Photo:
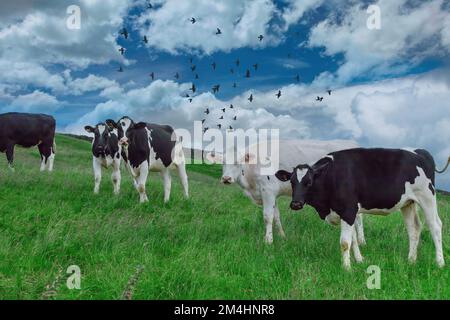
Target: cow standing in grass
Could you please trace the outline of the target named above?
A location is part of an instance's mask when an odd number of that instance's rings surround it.
[[[165,125],[161,125],[142,122],[136,123],[128,117],[123,117],[117,123],[112,120],[105,121],[110,127],[118,130],[120,138],[119,142],[123,149],[124,153],[123,157],[127,163],[127,166],[134,180],[134,185],[139,193],[141,203],[148,201],[146,190],[146,183],[149,171],[160,172],[163,178],[164,188],[164,202],[168,202],[170,198],[171,186],[171,177],[170,170],[174,168],[177,169],[184,192],[185,197],[188,198],[188,179],[185,166],[185,159],[181,140],[177,139],[172,127]]]
[[[43,114],[17,113],[10,113],[0,114],[0,152],[5,152],[10,169],[14,171],[13,165],[14,151],[15,144],[27,148],[37,145],[41,156],[41,171],[47,170],[52,172],[54,163],[55,151],[55,130],[56,124],[55,119],[51,116]]]
[[[272,161],[272,156],[267,159],[258,159],[259,150],[270,150],[265,142],[257,144],[252,145],[246,150],[238,150],[231,148],[224,155],[208,153],[206,158],[212,163],[219,163],[223,164],[223,173],[221,178],[221,182],[228,185],[236,182],[243,189],[245,194],[257,205],[263,205],[263,214],[266,227],[265,240],[267,244],[272,244],[273,240],[273,222],[275,222],[281,237],[285,238],[285,234],[281,222],[279,210],[276,202],[278,197],[283,196],[291,196],[292,192],[289,182],[281,182],[274,176],[275,172],[271,175],[265,175],[261,174],[263,166],[261,160],[268,163]],[[279,161],[279,169],[292,170],[299,162],[312,164],[323,156],[330,152],[345,149],[357,147],[356,143],[352,141],[341,140],[327,141],[305,140],[282,140],[278,141],[279,149],[278,157]],[[365,244],[362,219],[357,218],[358,234],[358,238],[361,244]],[[228,157],[234,160],[230,164],[226,161]],[[230,152],[234,156],[229,156]]]
[[[93,134],[94,138],[92,142],[93,165],[95,184],[93,193],[98,194],[100,186],[102,174],[102,167],[107,168],[112,166],[113,171],[111,176],[114,189],[114,194],[119,194],[120,190],[121,175],[120,171],[121,155],[122,148],[119,144],[119,137],[117,129],[111,128],[104,123],[98,123],[95,127],[89,126],[85,126],[85,130],[89,133]]]
[[[417,256],[417,248],[419,243],[421,231],[421,225],[417,212],[417,203],[423,210],[426,222],[430,230],[436,250],[436,260],[439,267],[445,266],[442,247],[442,223],[438,215],[435,186],[435,173],[436,169],[433,157],[425,150],[419,149],[410,151],[397,149],[369,149],[357,148],[331,153],[311,166],[306,164],[297,166],[293,172],[281,170],[275,174],[280,181],[290,181],[292,188],[292,200],[290,206],[292,210],[301,210],[306,203],[314,207],[321,218],[332,224],[341,224],[341,233],[340,242],[343,258],[343,264],[346,269],[350,269],[350,249],[353,249],[354,257],[357,262],[362,262],[363,258],[359,250],[354,224],[358,213],[387,215],[401,209],[409,237],[409,260],[415,263]]]

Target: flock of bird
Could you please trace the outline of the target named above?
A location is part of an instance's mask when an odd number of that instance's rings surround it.
[[[219,121],[214,120],[224,120],[224,116],[227,110],[227,108],[220,108],[222,112],[218,119],[210,119],[213,114],[210,108],[206,106],[205,114],[206,118],[202,119],[203,132],[209,131],[209,127],[204,125],[212,121],[216,123],[215,125],[220,129],[226,126]],[[185,93],[184,97],[191,103],[195,96],[197,89],[196,85],[193,83],[189,90],[193,94]],[[194,78],[197,81],[200,77],[196,71],[197,67],[194,63],[193,58],[189,58],[190,68]],[[250,67],[247,67],[245,73],[245,78],[251,78],[252,73],[251,68],[257,73],[259,66],[257,62]],[[237,74],[241,64],[239,58],[235,60],[234,65],[229,70],[231,74]],[[128,29],[124,28],[118,33],[126,40],[128,39],[129,35]],[[220,88],[220,84],[216,84],[211,89],[214,95],[215,94],[219,93]],[[222,35],[222,31],[218,26],[215,32],[216,37]],[[118,50],[123,57],[126,51],[125,47],[120,47]],[[198,22],[198,18],[192,17],[189,20],[192,25]],[[214,60],[211,64],[213,73],[217,68],[217,64]],[[179,72],[176,72],[174,76],[175,80],[180,80],[181,76]],[[275,95],[277,99],[281,99],[282,93],[280,89]],[[247,100],[251,103],[255,100],[252,92]],[[156,77],[153,71],[149,75],[149,76],[153,82]],[[324,98],[323,96],[317,96],[315,101],[322,102]],[[300,82],[300,75],[298,73],[294,78],[295,82]],[[149,39],[145,35],[142,40],[143,43],[147,44]],[[261,43],[265,36],[261,34],[257,38]],[[151,2],[147,2],[147,9],[153,9]],[[238,120],[235,112],[231,118],[234,121]],[[118,72],[124,72],[123,66],[119,66]],[[232,103],[228,108],[229,110],[234,110],[235,108]],[[237,88],[237,82],[233,82],[232,88]],[[327,90],[328,95],[332,95],[332,90]],[[233,130],[232,126],[228,124],[228,129]],[[287,58],[291,58],[291,54],[289,53]]]

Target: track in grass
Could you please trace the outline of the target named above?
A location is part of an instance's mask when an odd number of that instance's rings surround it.
[[[347,273],[342,269],[339,247],[339,230],[324,223],[310,208],[295,214],[287,209],[289,199],[282,199],[280,204],[282,220],[287,236],[285,241],[276,236],[273,246],[266,246],[263,241],[264,225],[261,210],[250,202],[236,186],[219,185],[220,167],[189,167],[191,199],[184,201],[179,180],[174,173],[171,201],[163,205],[163,189],[160,175],[152,174],[148,182],[149,203],[141,205],[128,173],[123,169],[122,190],[120,196],[113,196],[109,169],[104,171],[100,194],[94,196],[90,143],[69,137],[58,135],[55,171],[51,174],[39,172],[39,155],[37,149],[16,149],[16,173],[7,171],[6,160],[0,162],[0,299],[41,299],[46,292],[46,287],[56,282],[54,290],[48,297],[59,299],[121,299],[132,281],[132,299],[394,299],[450,299],[450,274],[448,266],[441,270],[434,263],[434,247],[428,230],[424,228],[420,245],[417,264],[412,266],[407,263],[408,243],[406,231],[400,213],[386,217],[365,217],[367,246],[361,249],[366,261],[360,265],[353,263],[353,272]],[[449,264],[450,232],[450,197],[439,196],[439,213],[443,223],[444,254]],[[75,264],[81,268],[81,290],[69,290],[66,285],[66,268]],[[369,290],[366,285],[367,275],[366,270],[369,265],[378,265],[381,269],[381,290]],[[58,278],[63,269],[63,279]]]

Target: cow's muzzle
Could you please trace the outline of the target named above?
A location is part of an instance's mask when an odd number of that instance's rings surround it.
[[[290,208],[293,210],[301,210],[304,206],[304,202],[296,201],[292,201],[290,204]]]
[[[225,184],[232,184],[233,182],[233,181],[232,177],[227,176],[223,176],[221,179],[222,183]]]
[[[128,143],[128,138],[124,137],[122,137],[119,141],[119,145],[127,147],[125,146],[128,146],[129,142]]]

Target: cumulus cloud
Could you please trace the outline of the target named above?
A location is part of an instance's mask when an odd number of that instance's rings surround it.
[[[34,92],[27,94],[17,96],[9,105],[0,110],[3,112],[12,111],[18,112],[47,113],[51,113],[55,111],[60,107],[61,103],[57,99],[57,98],[44,92],[36,90]]]
[[[149,40],[148,46],[172,53],[187,52],[196,52],[210,54],[216,51],[229,51],[236,48],[247,47],[256,48],[277,43],[278,37],[271,34],[269,25],[277,10],[272,0],[225,0],[211,1],[207,0],[189,1],[166,0],[160,2],[159,6],[144,13],[136,19],[135,23],[142,36],[146,35]],[[257,37],[261,34],[265,36],[264,42],[260,42]],[[221,28],[222,35],[215,35],[216,28]],[[188,20],[193,16],[197,21],[194,25]]]
[[[345,60],[334,76],[320,77],[324,85],[332,83],[346,83],[359,76],[374,76],[400,74],[427,57],[441,55],[443,50],[449,50],[448,25],[450,18],[450,12],[444,8],[442,0],[437,0],[422,2],[418,1],[414,2],[406,0],[379,0],[373,4],[379,6],[381,13],[381,30],[370,30],[367,26],[368,15],[366,11],[367,6],[356,4],[348,8],[342,18],[337,20],[333,14],[312,28],[308,42],[309,47],[324,47],[324,54],[331,56],[338,54],[343,54]]]

